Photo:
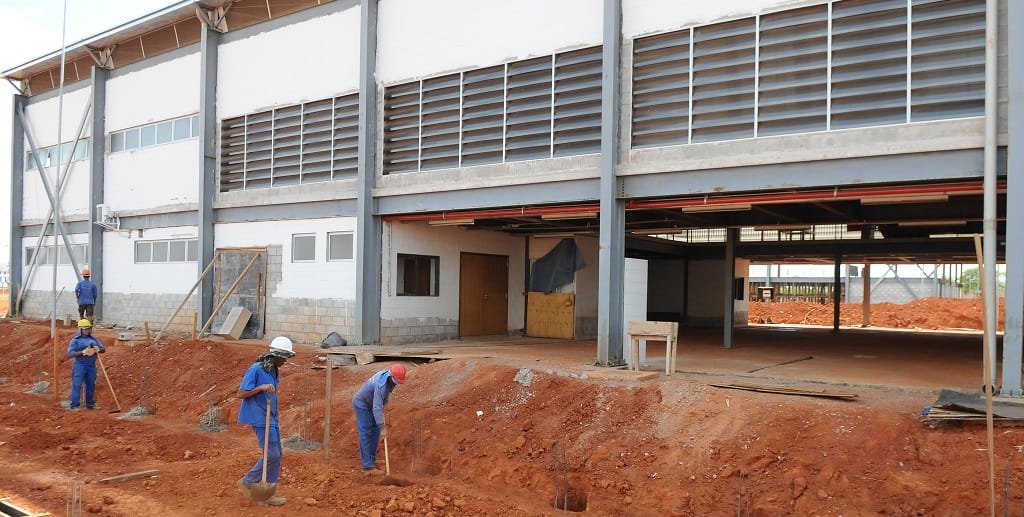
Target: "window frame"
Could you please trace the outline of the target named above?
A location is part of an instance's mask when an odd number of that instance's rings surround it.
[[[291,235],[291,263],[312,263],[316,262],[316,233],[296,233]],[[313,240],[311,248],[314,257],[310,259],[296,259],[296,238],[307,238],[311,236]]]
[[[327,252],[326,256],[328,262],[335,262],[352,261],[355,257],[355,237],[353,231],[337,231],[335,232],[328,232],[327,237]],[[332,237],[337,236],[344,236],[346,235],[350,237],[349,250],[349,256],[345,258],[332,258]]]
[[[402,253],[396,253],[395,286],[395,290],[396,296],[403,297],[431,297],[435,298],[440,297],[440,278],[441,274],[440,263],[440,256],[434,255],[426,255]],[[426,294],[412,293],[407,290],[405,279],[405,264],[410,260],[418,263],[424,259],[428,262],[428,267],[433,278]],[[418,274],[419,268],[415,267],[414,269]],[[418,281],[413,284],[421,284]]]

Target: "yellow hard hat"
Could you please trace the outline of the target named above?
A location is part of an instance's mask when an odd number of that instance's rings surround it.
[[[82,319],[78,321],[77,326],[79,328],[91,328],[92,326],[90,320],[86,319]]]

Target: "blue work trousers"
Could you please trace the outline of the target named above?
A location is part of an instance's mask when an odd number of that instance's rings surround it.
[[[374,418],[372,409],[362,408],[354,404],[354,409],[359,437],[359,447],[363,470],[375,468],[376,455],[380,436],[380,429],[377,425]]]
[[[281,469],[282,451],[279,430],[278,426],[271,426],[269,436],[270,443],[267,452],[267,483],[277,483]],[[243,477],[244,481],[249,484],[262,482],[262,475],[264,458],[262,456],[247,473]],[[263,450],[264,446],[264,440],[265,426],[251,426],[257,437],[260,449]]]
[[[94,398],[97,373],[95,365],[88,365],[79,361],[75,361],[72,368],[72,376],[70,398],[70,408],[78,408],[80,405],[81,390],[83,383],[85,388],[85,401],[88,408],[95,408],[95,398]]]

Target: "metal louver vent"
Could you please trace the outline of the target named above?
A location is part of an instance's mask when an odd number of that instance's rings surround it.
[[[662,145],[685,144],[689,141],[690,49],[690,29],[641,38],[634,41],[633,54],[632,99],[632,147],[645,147]]]
[[[833,4],[832,47],[831,128],[844,128],[906,122],[907,62],[907,0],[845,0]]]
[[[757,135],[761,136],[825,130],[827,126],[828,11],[825,4],[762,16],[760,22],[758,77],[758,126]]]
[[[221,121],[220,190],[224,192],[235,190],[265,188],[335,180],[355,176],[358,120],[358,94],[308,102]]]
[[[503,161],[503,142],[505,65],[491,67],[470,71],[463,73],[462,104],[461,161],[464,166],[499,162]]]
[[[505,156],[506,161],[544,158],[551,156],[552,105],[552,58],[547,56],[508,64],[506,95]]]
[[[984,0],[914,0],[912,7],[911,78],[911,120],[917,121],[983,115],[984,109],[985,33],[985,17],[986,8]]]
[[[601,97],[602,47],[592,47],[584,49],[562,53],[555,55],[554,84],[554,109],[553,156],[566,156],[600,152],[601,114]]]
[[[750,137],[754,136],[755,46],[755,18],[747,18],[701,27],[694,29],[693,47],[692,142],[702,142]]]
[[[419,164],[420,114],[420,81],[387,87],[384,94],[384,123],[383,166],[385,174],[418,170]]]
[[[461,95],[460,74],[452,74],[429,79],[422,81],[420,161],[420,170],[454,167],[459,165],[460,125],[460,99]]]

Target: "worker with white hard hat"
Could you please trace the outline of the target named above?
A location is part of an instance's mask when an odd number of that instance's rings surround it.
[[[244,374],[236,396],[242,400],[237,422],[252,427],[257,437],[260,449],[265,449],[264,439],[266,426],[266,410],[270,408],[270,429],[267,449],[267,483],[277,483],[281,467],[282,450],[278,422],[278,397],[279,369],[287,359],[294,356],[292,341],[286,337],[280,336],[273,339],[267,352],[260,355]],[[255,464],[236,484],[245,497],[251,497],[250,488],[252,484],[261,482],[264,458],[260,458]],[[279,506],[285,504],[285,498],[276,496],[266,501],[269,505]]]

